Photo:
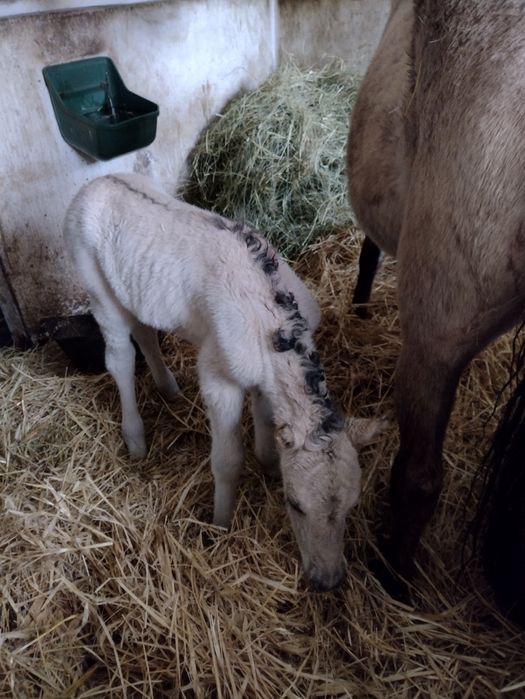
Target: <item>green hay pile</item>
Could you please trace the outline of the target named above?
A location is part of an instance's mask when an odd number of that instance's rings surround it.
[[[351,109],[355,100],[358,81],[337,62],[320,69],[305,69],[289,63],[284,65],[259,88],[234,100],[202,135],[190,157],[189,179],[184,195],[189,201],[205,208],[211,208],[228,217],[245,221],[257,227],[288,257],[295,257],[307,244],[353,220],[346,189],[345,170],[345,147],[349,126]]]

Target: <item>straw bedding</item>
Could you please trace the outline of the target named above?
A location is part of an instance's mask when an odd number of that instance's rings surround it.
[[[445,448],[446,481],[440,507],[425,537],[419,559],[420,573],[410,607],[390,599],[373,576],[368,563],[380,524],[388,525],[387,493],[390,462],[398,444],[395,426],[362,453],[363,494],[347,525],[348,576],[341,590],[320,596],[305,589],[279,482],[264,480],[252,455],[249,414],[245,420],[246,461],[233,528],[229,533],[211,526],[213,487],[209,466],[209,435],[196,381],[193,349],[168,335],[162,347],[184,393],[173,405],[160,400],[143,365],[138,366],[138,391],[151,451],[143,462],[130,464],[121,441],[117,390],[108,375],[88,376],[76,373],[53,343],[29,353],[6,351],[0,354],[0,431],[0,697],[32,698],[101,697],[275,698],[280,697],[462,697],[524,696],[525,692],[525,639],[497,613],[477,567],[470,563],[466,580],[461,574],[462,535],[476,505],[468,496],[496,416],[491,415],[497,388],[504,383],[512,346],[508,336],[477,358],[462,381]],[[296,266],[322,302],[323,322],[317,337],[331,389],[347,411],[363,417],[391,413],[392,376],[399,347],[395,291],[395,263],[386,263],[375,286],[372,318],[364,322],[349,310],[360,245],[357,232],[342,225],[349,221],[343,159],[349,108],[355,95],[356,83],[333,65],[315,74],[287,66],[254,96],[244,95],[204,136],[193,155],[194,178],[185,193],[195,201],[259,226],[286,253],[300,256]]]
[[[420,557],[420,572],[412,606],[402,605],[386,595],[366,565],[379,522],[387,521],[386,502],[389,465],[398,441],[395,427],[363,452],[364,488],[361,501],[350,517],[347,532],[348,577],[341,590],[319,596],[304,589],[293,538],[284,510],[280,484],[263,479],[252,456],[248,416],[246,420],[247,465],[240,487],[234,526],[229,534],[210,525],[213,486],[208,464],[209,436],[196,383],[194,351],[168,336],[162,346],[185,394],[171,406],[159,399],[142,364],[138,369],[138,388],[150,446],[148,457],[138,465],[129,463],[120,438],[117,390],[107,375],[87,376],[75,373],[52,343],[29,353],[7,351],[0,354],[1,399],[0,630],[0,697],[254,697],[265,699],[280,697],[470,697],[523,696],[525,692],[525,640],[496,613],[482,578],[472,564],[467,581],[460,574],[462,536],[474,504],[464,502],[495,419],[490,417],[496,392],[505,379],[511,345],[507,336],[476,360],[462,381],[445,449],[446,479],[441,505],[425,537]],[[395,295],[395,265],[390,261],[380,273],[369,320],[361,321],[349,308],[359,246],[355,232],[347,229],[306,251],[297,267],[316,291],[325,313],[318,340],[331,387],[346,409],[357,415],[390,414],[392,373],[399,348]]]

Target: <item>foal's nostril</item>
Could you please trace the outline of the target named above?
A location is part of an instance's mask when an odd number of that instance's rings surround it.
[[[339,587],[344,579],[345,569],[342,565],[336,572],[329,573],[325,573],[314,566],[311,566],[307,572],[306,576],[313,590],[317,592],[327,592],[335,589]]]
[[[315,592],[323,593],[331,591],[336,589],[340,586],[341,580],[339,580],[335,583],[327,582],[323,580],[312,580],[311,583],[312,587]]]

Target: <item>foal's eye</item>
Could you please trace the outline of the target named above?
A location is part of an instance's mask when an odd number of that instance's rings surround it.
[[[291,508],[299,514],[304,516],[305,514],[304,510],[303,510],[299,504],[295,499],[288,497],[287,497],[286,501]]]

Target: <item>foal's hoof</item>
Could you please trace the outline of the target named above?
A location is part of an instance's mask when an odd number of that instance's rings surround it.
[[[262,470],[264,477],[270,480],[277,480],[281,478],[281,473],[279,463],[279,459],[270,463],[262,464]]]
[[[145,440],[142,440],[123,437],[131,460],[139,460],[145,458],[147,451]]]
[[[145,459],[147,452],[145,445],[143,446],[136,446],[128,448],[130,459],[135,461]]]
[[[231,529],[233,518],[232,514],[224,513],[215,513],[213,517],[213,525],[224,529],[228,531]]]
[[[266,478],[273,480],[280,478],[281,474],[280,469],[280,463],[279,458],[276,452],[272,450],[270,453],[257,453],[256,449],[255,455],[257,460],[261,467],[262,472]]]
[[[161,385],[160,385],[158,389],[160,394],[167,402],[171,402],[176,401],[177,397],[181,395],[179,387],[175,378],[172,375],[170,378]]]

